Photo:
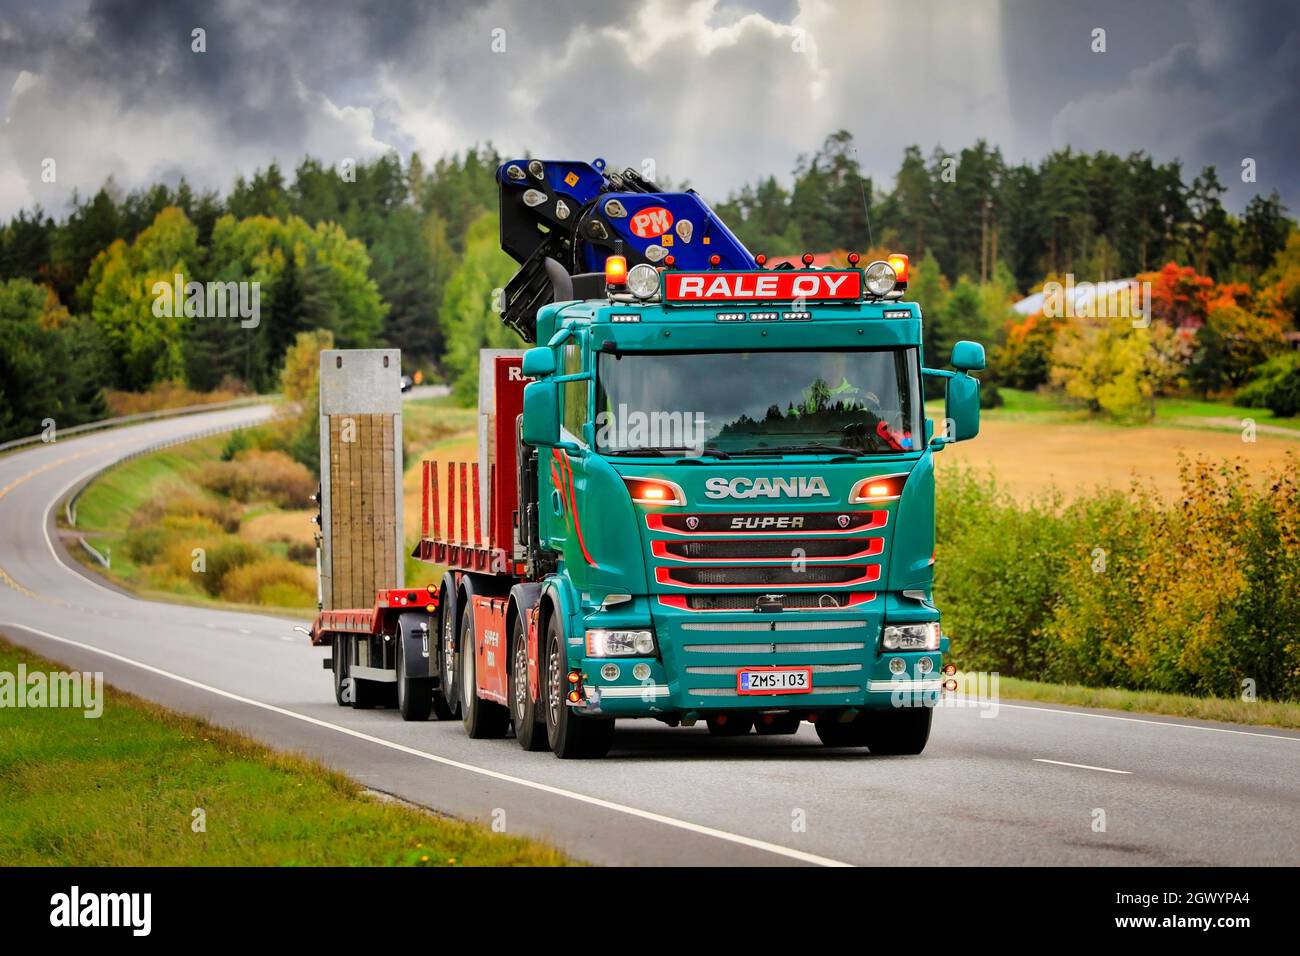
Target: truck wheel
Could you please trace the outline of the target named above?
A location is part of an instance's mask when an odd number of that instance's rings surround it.
[[[400,624],[396,637],[396,678],[397,706],[404,721],[423,721],[428,719],[433,705],[431,680],[427,678],[408,678],[407,673],[404,636]]]
[[[715,736],[736,737],[748,735],[755,724],[753,719],[749,717],[731,714],[724,714],[708,717],[706,721],[710,733]]]
[[[892,711],[871,713],[872,720],[868,722],[867,745],[871,753],[878,755],[919,755],[926,747],[932,724],[933,707],[915,707]]]
[[[511,718],[514,725],[517,742],[525,751],[538,751],[546,749],[548,743],[545,726],[539,719],[537,704],[531,698],[529,691],[527,649],[527,638],[522,615],[517,615],[511,633],[511,667],[509,685],[509,696],[511,703]]]
[[[348,678],[348,662],[346,658],[347,648],[347,639],[343,635],[333,634],[332,641],[333,683],[336,702],[339,706],[347,706],[344,696],[345,682]]]
[[[792,735],[798,732],[801,721],[797,715],[791,714],[765,714],[758,717],[755,722],[755,730],[760,735]]]
[[[565,759],[601,757],[608,753],[613,741],[615,721],[576,713],[565,701],[568,692],[567,671],[567,657],[559,630],[558,615],[552,615],[548,623],[544,657],[543,690],[547,740],[552,751],[558,758]]]
[[[448,716],[439,719],[457,719],[460,715],[459,683],[460,677],[460,660],[455,648],[455,618],[452,592],[444,588],[439,602],[441,626],[440,653],[441,687],[437,693]]]
[[[860,711],[851,722],[841,722],[829,714],[821,714],[814,725],[817,734],[823,744],[832,747],[866,747],[868,740],[870,713],[866,711]]]
[[[500,738],[504,736],[509,725],[509,711],[504,706],[477,696],[475,638],[471,613],[471,604],[467,601],[461,620],[461,659],[460,686],[462,719],[467,736],[474,739]]]

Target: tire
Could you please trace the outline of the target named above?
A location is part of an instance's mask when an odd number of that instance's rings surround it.
[[[738,737],[748,735],[754,726],[753,718],[748,716],[732,714],[725,714],[705,718],[710,733],[715,736],[726,737]]]
[[[760,735],[792,735],[798,732],[801,722],[800,718],[793,714],[770,714],[761,716],[755,720],[755,730]]]
[[[834,719],[831,715],[821,714],[814,725],[817,734],[823,744],[830,747],[865,747],[867,743],[869,718],[873,715],[866,711],[860,711],[851,722],[844,722]]]
[[[508,696],[511,702],[511,718],[519,746],[526,751],[540,751],[547,748],[548,742],[545,725],[539,718],[537,703],[530,698],[528,682],[527,638],[522,615],[517,615],[511,631],[511,665]]]
[[[542,691],[547,740],[551,750],[559,759],[579,759],[601,757],[608,753],[613,741],[615,721],[576,713],[566,702],[567,688],[567,657],[559,631],[558,616],[553,614],[548,622],[544,656]]]
[[[347,678],[348,663],[345,650],[346,638],[339,634],[333,634],[332,641],[333,683],[336,702],[339,706],[347,706],[344,696],[344,682]]]
[[[435,707],[440,719],[460,719],[459,681],[460,677],[460,657],[456,650],[456,618],[453,600],[453,592],[444,587],[441,595],[440,610],[441,633],[439,644],[441,685],[436,694]],[[445,711],[446,717],[441,716]]]
[[[472,604],[468,599],[461,618],[461,667],[460,678],[462,719],[466,734],[473,739],[489,739],[504,737],[509,725],[509,710],[498,703],[480,698],[476,692],[475,668],[477,659],[471,610]]]
[[[893,755],[920,755],[926,747],[932,724],[933,707],[914,707],[872,714],[873,720],[868,724],[867,745],[871,753],[882,756]]]
[[[404,721],[423,721],[428,719],[433,708],[432,680],[428,678],[410,678],[406,676],[405,634],[400,619],[396,636],[396,678],[397,707]]]
[[[844,723],[819,720],[815,726],[822,744],[835,747],[866,747],[874,754],[883,756],[896,755],[918,755],[923,751],[928,740],[934,710],[928,706],[887,711],[860,711],[852,722]]]

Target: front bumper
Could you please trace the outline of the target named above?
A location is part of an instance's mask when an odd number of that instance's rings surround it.
[[[587,712],[617,717],[689,716],[732,711],[787,711],[810,712],[842,708],[882,709],[933,704],[941,691],[943,659],[947,641],[944,637],[939,651],[879,652],[879,621],[858,619],[858,628],[837,627],[818,631],[772,631],[730,630],[726,625],[754,624],[752,616],[744,621],[719,622],[716,630],[676,631],[657,622],[659,658],[581,658],[583,700],[577,707]],[[807,692],[776,694],[741,694],[737,688],[737,673],[745,668],[810,667],[813,687]],[[619,675],[610,680],[601,675],[602,668],[612,660],[619,665]],[[644,681],[635,679],[632,672],[636,664],[648,665],[650,673]],[[892,672],[890,662],[900,658],[904,663],[903,673]],[[822,640],[808,639],[816,633]]]

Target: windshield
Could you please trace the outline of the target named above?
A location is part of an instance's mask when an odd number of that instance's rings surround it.
[[[916,449],[921,431],[916,349],[839,351],[663,353],[599,353],[596,388],[596,442],[598,450],[610,454],[690,452],[723,455],[778,453],[900,453]]]

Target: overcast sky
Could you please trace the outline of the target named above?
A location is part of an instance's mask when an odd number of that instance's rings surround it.
[[[637,165],[652,158],[660,173],[715,198],[770,172],[787,180],[797,155],[814,151],[828,132],[843,127],[854,133],[865,171],[888,186],[907,143],[958,149],[983,136],[1010,160],[1037,159],[1054,148],[1147,150],[1160,160],[1181,158],[1190,175],[1212,162],[1230,189],[1226,204],[1238,211],[1253,194],[1278,188],[1294,216],[1300,209],[1300,5],[1296,0],[1076,0],[949,0],[759,0],[744,5],[720,0],[412,2],[353,3],[233,0],[196,4],[158,0],[0,0],[0,87],[5,119],[0,135],[0,217],[37,202],[60,215],[74,189],[94,192],[110,174],[125,189],[160,180],[228,190],[234,178],[276,159],[290,168],[307,152],[328,162],[417,150],[427,159],[489,140],[504,152]],[[1240,181],[1244,158],[1255,159],[1257,183]],[[192,52],[193,29],[206,30],[206,53]],[[58,181],[42,183],[42,163],[53,158]],[[1105,30],[1105,53],[1091,52],[1097,28]]]

